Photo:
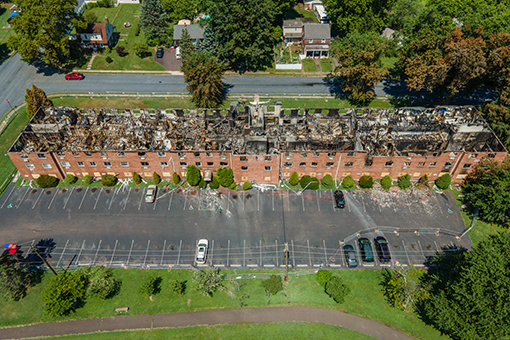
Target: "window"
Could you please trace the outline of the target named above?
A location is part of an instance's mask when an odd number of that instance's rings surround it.
[[[160,162],[160,165],[163,167],[167,167],[168,165],[168,163],[166,162]]]
[[[292,165],[292,163],[290,162],[285,162],[284,165],[286,167],[291,167]]]
[[[138,156],[141,157],[145,157],[146,153],[144,152],[138,152]]]
[[[285,155],[287,157],[292,157],[292,152],[286,152]]]
[[[393,162],[392,161],[388,161],[385,163],[385,167],[392,167],[393,166]]]
[[[85,152],[85,156],[88,157],[92,157],[92,154],[88,152]]]
[[[306,167],[306,162],[300,162],[299,167]]]
[[[313,43],[313,39],[309,39],[309,42],[310,44]]]
[[[158,154],[157,155],[160,157],[165,157],[166,156],[166,152],[160,151],[156,153]]]
[[[185,157],[186,156],[185,152],[179,152],[177,153],[179,157]]]
[[[214,155],[210,152],[206,152],[206,157],[211,157]]]
[[[220,166],[223,167],[229,166],[228,165],[228,163],[226,162],[220,162]]]
[[[445,162],[444,167],[445,168],[450,168],[452,164],[451,162]]]
[[[404,166],[407,167],[411,166],[411,162],[404,162]]]
[[[72,152],[72,155],[75,157],[79,157],[80,156],[79,152]]]
[[[330,152],[329,154],[328,152],[328,157],[331,157],[329,158],[336,156],[336,152]]]
[[[65,157],[65,156],[64,152],[58,152],[56,153],[58,157]]]
[[[352,167],[353,166],[353,162],[346,162],[344,166],[347,167]]]
[[[118,153],[117,151],[117,156],[120,157],[125,157],[125,152],[121,151],[119,151]]]
[[[195,152],[194,155],[196,157],[200,157],[200,153],[199,152]]]
[[[195,162],[195,166],[197,167],[201,167],[202,163],[201,165],[201,162]]]
[[[99,153],[101,157],[108,157],[108,154],[105,152],[101,152]]]
[[[224,152],[220,152],[219,155],[220,157],[224,158],[228,155]]]
[[[248,167],[246,166],[242,166],[241,169],[243,171],[247,171],[248,169]]]
[[[307,152],[301,152],[301,157],[307,157]]]
[[[141,162],[142,167],[148,167],[149,165],[149,163],[147,162]]]
[[[331,167],[335,164],[332,162],[327,162],[326,165],[327,167]]]
[[[214,166],[214,163],[212,162],[207,162],[207,166],[210,167]]]
[[[347,155],[347,157],[355,157],[356,153],[354,152],[348,152]]]
[[[112,165],[112,163],[110,162],[103,162],[104,166],[107,167],[111,167]]]
[[[438,162],[431,162],[429,165],[429,167],[435,167],[437,163]]]
[[[249,159],[245,156],[241,156],[240,159],[241,162],[247,162],[248,160]]]
[[[326,39],[321,39],[321,43],[324,43],[322,44],[326,43]]]
[[[417,166],[419,167],[423,167],[425,164],[425,162],[419,162]]]
[[[271,171],[271,166],[265,166],[265,171]]]
[[[182,167],[186,167],[187,165],[187,163],[185,162],[180,162],[180,166]]]
[[[28,159],[28,155],[24,154],[21,154],[20,157],[22,159]]]
[[[91,167],[95,167],[96,165],[96,163],[94,162],[89,162],[89,164]]]
[[[129,163],[127,162],[120,162],[121,167],[128,167],[129,165]]]
[[[62,166],[66,167],[70,167],[70,162],[61,162]]]
[[[472,167],[472,164],[464,164],[463,167],[463,169],[468,169]]]
[[[77,165],[80,167],[84,167],[84,162],[77,162]]]
[[[319,157],[319,152],[313,152],[312,156],[315,157]]]
[[[317,167],[318,165],[318,163],[316,162],[312,162],[311,165],[313,167]]]
[[[33,170],[35,169],[35,166],[32,164],[28,163],[26,164],[25,164],[28,169]]]
[[[50,164],[46,163],[44,163],[42,164],[43,168],[47,169],[51,169],[52,168]]]
[[[265,156],[265,161],[270,162],[272,161],[272,157],[270,156]]]
[[[40,159],[46,159],[46,155],[44,154],[37,154],[37,157]]]

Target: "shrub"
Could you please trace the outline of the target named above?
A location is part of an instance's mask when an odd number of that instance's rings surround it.
[[[207,185],[207,183],[206,183],[204,178],[201,178],[200,183],[199,181],[198,187],[201,189],[205,189]]]
[[[380,182],[382,188],[386,190],[389,190],[392,185],[392,178],[388,175],[387,175],[383,177]]]
[[[252,189],[252,184],[249,182],[245,182],[243,185],[243,190],[248,190]]]
[[[218,181],[216,176],[215,175],[212,179],[212,180],[209,186],[210,186],[211,189],[218,189],[220,185]]]
[[[351,176],[348,176],[344,178],[342,182],[342,186],[345,188],[350,188],[354,186],[356,184]]]
[[[310,183],[307,188],[307,190],[317,190],[320,188],[320,184],[319,180],[316,177],[312,177]]]
[[[94,177],[90,175],[85,175],[83,178],[84,183],[86,183],[88,185],[92,184],[94,180]]]
[[[300,180],[299,182],[302,189],[306,188],[309,183],[311,182],[312,178],[309,176],[308,175],[304,175]]]
[[[217,179],[220,185],[227,188],[231,186],[234,181],[233,176],[233,172],[231,168],[219,168],[217,171]]]
[[[175,171],[172,176],[172,182],[176,185],[180,183],[181,181],[180,177]]]
[[[144,58],[151,55],[151,54],[148,47],[146,43],[138,43],[134,45],[134,49],[136,53],[136,55],[140,57],[140,58]]]
[[[291,175],[289,181],[289,183],[293,186],[295,186],[299,184],[299,177],[297,173],[297,172],[294,171]]]
[[[406,175],[398,177],[398,181],[397,183],[398,187],[402,190],[407,190],[411,185],[411,176],[408,174],[406,174]]]
[[[116,49],[117,54],[121,57],[124,57],[126,53],[125,52],[125,46],[117,46]]]
[[[115,175],[107,174],[105,176],[104,174],[101,178],[102,185],[107,187],[111,187],[115,186],[118,180],[116,176]]]
[[[69,184],[73,184],[77,182],[78,178],[75,176],[71,174],[67,174],[64,180],[65,182]]]
[[[139,36],[140,32],[140,26],[139,22],[137,22],[134,29],[135,31],[135,36]]]
[[[170,291],[171,291],[179,295],[180,295],[184,294],[186,287],[186,281],[182,281],[172,280],[169,285]]]
[[[223,276],[220,273],[220,269],[211,266],[205,269],[193,272],[193,278],[197,283],[197,290],[202,291],[204,295],[211,296],[218,288],[222,287],[221,282]]]
[[[435,180],[435,183],[437,187],[443,190],[447,190],[449,187],[451,183],[451,176],[448,174],[444,174]]]
[[[237,189],[237,185],[234,181],[229,187],[230,190],[235,190]]]
[[[421,186],[427,187],[428,189],[429,185],[428,178],[427,174],[426,174],[422,176],[419,181]]]
[[[186,180],[190,186],[194,186],[198,185],[201,179],[201,176],[200,171],[196,166],[192,165],[188,165],[187,167],[186,174]]]
[[[112,63],[113,61],[113,59],[109,56],[108,55],[105,59],[106,62],[108,63]]]
[[[160,285],[162,279],[159,277],[150,277],[145,279],[145,280],[140,287],[139,290],[140,293],[145,296],[151,296],[155,294],[159,293],[160,289],[159,285]]]
[[[271,275],[269,279],[265,280],[262,281],[262,285],[269,294],[273,294],[274,295],[283,290],[283,285],[281,277],[273,274],[274,275]]]
[[[114,296],[118,289],[120,282],[114,279],[111,268],[107,268],[102,266],[97,266],[93,267],[82,267],[75,273],[81,275],[83,279],[87,282],[87,293],[92,296],[96,296],[102,299],[106,299]]]
[[[52,316],[60,316],[67,315],[74,310],[80,305],[85,293],[85,287],[82,279],[79,275],[64,273],[53,277],[42,293],[42,298],[45,305],[45,309],[46,313]]]
[[[319,270],[316,274],[316,279],[319,284],[323,287],[325,287],[326,284],[333,276],[331,272],[332,271],[324,270]]]
[[[157,185],[161,182],[161,178],[160,177],[156,172],[153,172],[153,182],[156,186]]]
[[[325,292],[331,297],[338,303],[342,303],[343,302],[345,297],[350,291],[350,290],[347,286],[343,284],[341,279],[339,277],[335,276],[328,281],[327,282],[325,286]]]
[[[359,183],[360,187],[366,189],[372,188],[374,183],[372,177],[368,175],[365,175],[360,178]]]
[[[334,181],[332,176],[328,174],[327,174],[322,178],[321,183],[325,188],[329,189],[333,187]]]
[[[59,179],[55,177],[48,175],[40,175],[36,180],[36,184],[41,188],[50,188],[57,187],[58,183],[59,183]]]
[[[133,172],[133,181],[135,185],[139,185],[142,181],[142,180],[138,173],[137,172]]]

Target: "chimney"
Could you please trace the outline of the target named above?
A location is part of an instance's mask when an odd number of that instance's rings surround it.
[[[110,23],[109,22],[107,15],[105,15],[105,19],[106,23]]]

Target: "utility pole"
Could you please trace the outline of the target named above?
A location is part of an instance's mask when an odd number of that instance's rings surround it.
[[[285,278],[285,282],[288,282],[288,257],[289,259],[288,250],[288,242],[285,242],[285,250],[284,248],[286,262],[285,269],[286,267]]]
[[[57,275],[57,273],[55,271],[51,266],[40,254],[37,250],[36,247],[33,247],[34,252],[38,255],[41,259],[48,267],[53,273],[56,277]]]

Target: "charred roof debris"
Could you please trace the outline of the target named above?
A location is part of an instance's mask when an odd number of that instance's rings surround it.
[[[277,154],[281,152],[332,151],[354,151],[366,152],[368,156],[393,156],[432,155],[443,151],[496,152],[505,150],[491,129],[474,107],[466,106],[445,106],[433,108],[367,109],[283,109],[278,101],[272,105],[248,105],[242,102],[233,102],[228,109],[139,109],[80,109],[73,107],[47,107],[39,109],[13,146],[10,152],[95,151],[187,151],[228,151],[234,154]]]

